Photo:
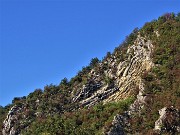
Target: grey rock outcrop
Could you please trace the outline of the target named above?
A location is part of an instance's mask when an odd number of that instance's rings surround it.
[[[134,44],[129,46],[125,55],[128,56],[124,61],[118,61],[119,58],[114,55],[111,55],[111,57],[101,63],[100,62],[98,67],[103,68],[104,64],[108,66],[108,68],[104,70],[100,70],[103,72],[98,72],[93,69],[92,70],[89,74],[89,80],[93,80],[94,81],[90,81],[81,88],[72,96],[72,101],[74,102],[78,102],[83,106],[91,106],[96,104],[101,101],[105,103],[113,101],[118,101],[123,99],[127,97],[132,94],[137,87],[143,87],[143,84],[141,76],[145,71],[149,71],[154,65],[152,61],[151,55],[153,51],[153,46],[151,41],[145,38],[138,35],[137,39],[135,40]],[[142,88],[140,88],[140,92],[138,96],[138,100],[134,105],[134,107],[138,104],[144,100],[143,92]],[[108,78],[114,83],[107,84],[104,78]],[[103,75],[104,77],[103,79],[102,77]]]
[[[103,134],[114,135],[126,135],[126,131],[123,129],[130,127],[130,123],[129,122],[131,118],[132,115],[136,113],[137,113],[141,114],[140,113],[146,103],[145,98],[146,100],[146,95],[144,95],[144,84],[141,82],[139,86],[139,92],[136,99],[133,104],[132,103],[128,110],[129,111],[127,111],[122,114],[117,114],[114,118],[112,123],[112,127],[111,127],[109,132]]]
[[[145,71],[149,71],[154,65],[152,61],[151,55],[153,51],[153,46],[151,41],[149,40],[146,41],[146,38],[142,37],[139,34],[133,45],[129,46],[127,51],[126,54],[129,57],[124,61],[120,62],[117,67],[116,78],[117,76],[116,82],[118,85],[119,91],[118,91],[110,96],[105,102],[113,101],[117,101],[127,97],[132,94],[133,91],[138,87],[142,86],[142,80],[141,76]]]
[[[159,111],[159,115],[160,115],[159,119],[155,122],[155,126],[154,130],[160,134],[164,132],[169,132],[173,134],[176,133],[180,133],[180,111],[172,106],[170,107],[165,107],[160,110]]]
[[[17,131],[15,131],[14,126],[14,125],[16,122],[17,120],[18,122],[18,118],[16,114],[20,112],[20,111],[23,109],[19,107],[15,105],[15,106],[12,107],[8,113],[7,117],[6,118],[3,123],[3,129],[2,134],[5,135],[16,135],[17,133]]]
[[[125,132],[124,128],[129,126],[129,116],[128,112],[124,112],[126,113],[120,115],[118,114],[115,116],[114,117],[112,124],[112,126],[110,130],[106,133],[104,134],[111,135],[126,135],[126,130]]]
[[[108,101],[119,100],[121,99],[119,98],[123,98],[124,93],[126,94],[124,97],[130,94],[127,94],[136,88],[134,86],[140,91],[138,92],[137,97],[133,104],[131,104],[128,110],[122,114],[117,114],[114,118],[113,123],[112,121],[112,126],[109,131],[109,132],[103,134],[114,135],[125,135],[126,133],[125,128],[127,128],[130,126],[129,119],[130,121],[132,115],[136,113],[140,113],[146,103],[146,99],[147,97],[145,94],[145,90],[143,80],[141,77],[142,73],[144,73],[144,71],[149,71],[154,65],[151,58],[151,54],[153,50],[153,46],[149,40],[145,43],[145,38],[138,36],[137,40],[135,41],[133,45],[128,48],[127,53],[129,56],[127,61],[120,62],[118,66],[117,75],[117,81],[119,84],[119,91],[106,100]]]
[[[134,91],[138,89],[139,95],[138,93],[137,98],[135,101],[130,107],[128,111],[121,115],[117,114],[114,118],[114,120],[112,123],[112,127],[108,133],[109,135],[118,134],[125,134],[124,127],[127,127],[129,125],[128,120],[131,115],[136,112],[140,111],[143,107],[145,103],[146,95],[144,95],[144,85],[141,77],[144,72],[150,70],[154,65],[151,58],[151,55],[153,51],[153,46],[150,40],[145,40],[147,39],[138,35],[137,39],[135,40],[133,45],[129,45],[125,54],[124,55],[128,56],[121,62],[118,57],[114,53],[109,57],[98,65],[98,70],[92,69],[88,74],[87,82],[83,85],[81,84],[73,90],[71,94],[72,96],[72,102],[75,102],[79,104],[79,106],[85,106],[90,107],[97,104],[97,103],[102,102],[105,104],[112,101],[118,101],[126,98],[130,96]],[[25,109],[17,106],[13,106],[9,112],[6,119],[4,121],[3,135],[13,135],[18,134],[18,130],[14,130],[14,124],[18,119],[18,113]],[[37,117],[41,114],[35,113],[34,115]],[[39,100],[35,100],[36,104],[39,104]]]

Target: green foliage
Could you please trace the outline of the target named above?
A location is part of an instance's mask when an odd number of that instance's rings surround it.
[[[104,79],[105,83],[109,85],[109,86],[114,84],[114,83],[113,79],[107,76],[105,76]]]
[[[139,114],[135,115],[132,121],[132,132],[141,132],[142,134],[146,134],[151,131],[154,126],[155,121],[159,118],[158,110],[164,107],[173,106],[176,108],[180,109],[180,86],[180,59],[180,38],[179,34],[180,30],[180,25],[179,14],[176,15],[172,13],[169,13],[162,16],[156,21],[149,23],[145,24],[145,26],[141,29],[141,33],[146,34],[150,34],[146,36],[153,40],[154,49],[153,58],[153,62],[157,65],[149,72],[144,73],[142,77],[143,77],[145,85],[145,91],[146,89],[145,96],[147,93],[148,97],[146,99],[147,104],[144,108],[140,116]],[[159,38],[155,36],[153,32],[157,30],[160,35]]]
[[[66,78],[62,79],[60,85],[68,85],[68,80],[69,79]]]
[[[180,13],[178,13],[176,19],[178,21],[180,21]]]
[[[104,61],[111,57],[111,52],[107,52],[105,57],[103,58],[103,62]]]
[[[3,126],[3,122],[5,118],[6,111],[5,108],[4,109],[1,105],[0,107],[0,127],[1,127]],[[2,129],[0,128],[0,132],[2,133]]]
[[[149,82],[153,80],[154,78],[152,74],[145,72],[143,76],[142,77],[145,81],[149,81]]]
[[[97,65],[100,61],[97,57],[96,58],[92,58],[90,63],[90,67],[93,68],[97,66]]]
[[[24,96],[22,97],[15,97],[12,101],[13,104],[16,104],[24,102],[26,99],[26,97]]]
[[[124,42],[126,43],[124,44],[130,45],[128,44],[132,45],[134,41],[137,37],[139,29],[137,28],[135,28],[129,36],[127,36]]]
[[[55,134],[64,135],[80,135],[78,134],[88,135],[97,134],[103,127],[107,122],[112,121],[113,117],[114,116],[118,113],[121,113],[128,109],[129,105],[134,101],[134,98],[128,98],[124,100],[119,102],[115,102],[103,105],[102,103],[99,104],[91,108],[84,108],[80,110],[74,111],[76,112],[65,112],[62,116],[56,115],[52,116],[54,117],[49,117],[45,119],[38,119],[30,125],[30,127],[28,130],[23,132],[24,135],[35,134],[46,134],[57,135]]]
[[[4,121],[9,110],[12,106],[13,105],[8,104],[10,105],[4,106],[6,107],[0,106],[0,133],[2,133],[3,121]]]

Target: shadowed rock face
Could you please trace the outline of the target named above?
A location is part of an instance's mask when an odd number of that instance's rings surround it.
[[[159,119],[155,122],[155,126],[154,130],[159,133],[168,132],[173,133],[171,134],[176,133],[180,133],[180,111],[172,106],[173,107],[165,107],[160,110],[159,111],[159,115],[160,115]]]

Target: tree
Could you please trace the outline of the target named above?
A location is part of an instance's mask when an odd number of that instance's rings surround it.
[[[90,63],[90,67],[93,68],[101,61],[96,57],[94,58],[92,58]]]
[[[178,20],[176,21],[180,21],[180,11],[177,15],[176,19]]]
[[[62,79],[60,85],[68,85],[68,79],[65,77],[66,78]]]

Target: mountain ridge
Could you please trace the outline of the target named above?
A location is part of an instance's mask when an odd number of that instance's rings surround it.
[[[120,46],[116,48],[112,54],[108,52],[105,58],[101,61],[96,58],[92,59],[89,66],[85,67],[73,78],[69,82],[65,77],[58,86],[53,85],[45,86],[44,91],[38,89],[31,93],[27,97],[15,98],[12,104],[1,109],[1,121],[3,121],[1,130],[3,135],[34,134],[106,134],[110,135],[131,134],[176,134],[180,133],[180,108],[179,104],[180,88],[180,73],[180,61],[179,57],[180,45],[180,38],[179,34],[180,30],[180,14],[168,13],[146,24],[140,29],[135,29]],[[166,102],[162,101],[167,98],[170,99]]]

